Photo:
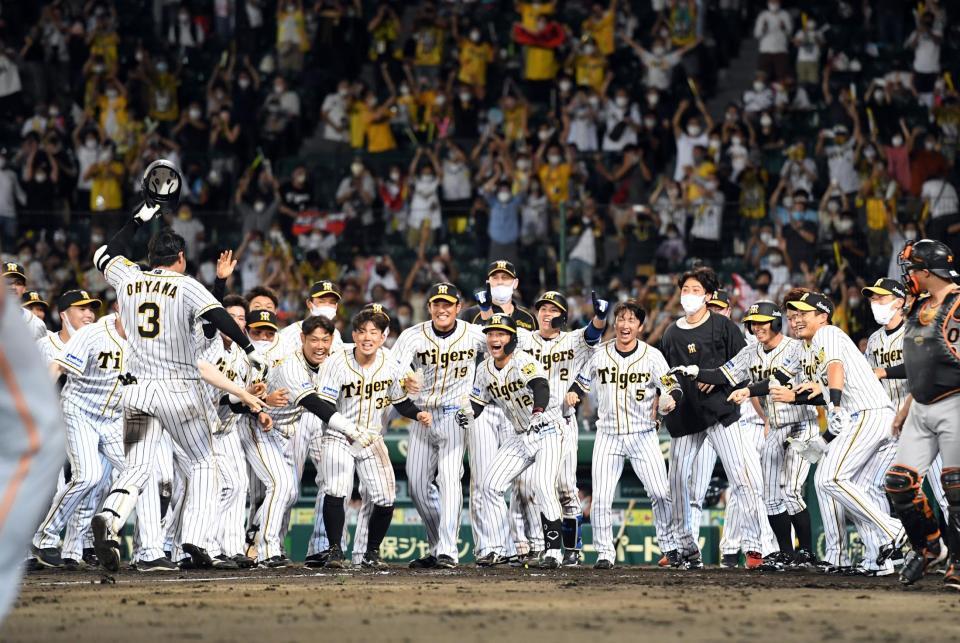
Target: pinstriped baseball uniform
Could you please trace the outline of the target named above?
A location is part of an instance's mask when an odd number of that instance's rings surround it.
[[[30,311],[25,309],[21,309],[21,315],[28,329],[29,334],[34,340],[38,341],[44,337],[49,332],[44,322]]]
[[[66,526],[68,531],[64,539],[63,558],[82,559],[82,538],[96,509],[98,499],[90,498],[91,502],[85,502],[105,477],[109,479],[112,469],[123,470],[124,460],[120,375],[126,367],[124,356],[126,344],[115,328],[115,315],[110,315],[77,331],[52,359],[68,376],[61,395],[61,404],[67,431],[67,454],[71,465],[72,477],[55,495],[47,515],[34,537],[33,544],[38,548],[57,547],[60,543],[60,532]],[[47,337],[40,343],[54,347],[53,338]]]
[[[61,340],[58,332],[49,331],[41,339],[37,340],[37,347],[44,360],[45,364],[50,365],[55,361],[62,351],[65,343]]]
[[[628,460],[651,500],[659,548],[664,551],[675,550],[678,546],[670,526],[670,499],[666,468],[657,435],[658,424],[653,405],[657,398],[679,388],[675,378],[668,374],[669,367],[660,350],[639,341],[633,351],[625,354],[618,351],[614,341],[610,340],[599,346],[577,376],[577,384],[585,391],[594,390],[597,396],[598,414],[591,475],[594,497],[591,519],[593,525],[594,543],[599,559],[615,561],[612,509],[613,497],[623,469],[624,461]]]
[[[161,431],[167,431],[186,454],[189,470],[179,542],[202,546],[206,541],[217,505],[219,488],[210,430],[216,421],[197,369],[194,333],[200,315],[221,305],[211,293],[192,277],[161,269],[143,271],[122,256],[115,256],[104,267],[105,280],[116,290],[121,320],[128,339],[127,366],[138,383],[125,387],[123,396],[125,440],[127,444],[126,467],[105,500],[103,509],[113,518],[114,528],[121,526],[133,505],[129,496],[142,491],[153,470]]]
[[[901,528],[900,522],[890,516],[887,507],[878,505],[874,496],[866,491],[860,475],[888,436],[893,417],[893,405],[884,388],[875,376],[870,365],[851,339],[836,326],[825,326],[817,331],[809,345],[815,370],[814,379],[820,383],[823,391],[827,392],[827,367],[836,361],[843,365],[844,381],[840,412],[847,415],[849,424],[830,444],[824,457],[818,464],[815,479],[817,486],[838,503],[856,524],[868,550],[878,549],[882,543],[869,542],[876,531],[871,528],[870,522],[881,532],[885,540],[893,540]]]
[[[552,397],[540,417],[543,427],[538,431],[528,431],[533,414],[534,396],[528,385],[535,379],[547,379],[547,374],[540,361],[525,351],[514,351],[508,363],[500,370],[490,356],[478,366],[470,400],[482,406],[494,404],[502,410],[516,434],[500,448],[481,484],[481,500],[476,507],[479,521],[477,528],[482,530],[492,552],[503,556],[509,534],[507,508],[504,495],[511,483],[526,470],[533,469],[533,488],[534,502],[547,521],[560,521],[562,510],[557,496],[556,485],[563,448],[563,419],[561,407]]]
[[[434,424],[428,428],[417,422],[411,423],[406,467],[411,497],[425,525],[432,556],[446,555],[458,562],[458,534],[463,501],[461,484],[466,436],[454,418],[457,411],[468,407],[476,369],[476,357],[485,350],[486,342],[480,327],[457,319],[452,330],[440,336],[434,330],[430,321],[415,325],[401,333],[392,349],[395,359],[402,368],[423,369],[423,389],[413,400],[419,408],[432,414]]]

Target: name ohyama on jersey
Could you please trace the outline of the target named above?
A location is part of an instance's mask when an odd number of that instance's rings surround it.
[[[157,294],[174,298],[176,297],[178,290],[178,285],[168,280],[158,280],[142,279],[127,284],[125,288],[127,296],[131,296],[143,294]]]
[[[446,368],[453,362],[475,361],[477,354],[475,349],[468,349],[453,351],[442,352],[436,348],[423,351],[417,351],[415,354],[416,359],[424,366],[438,366],[442,368]]]

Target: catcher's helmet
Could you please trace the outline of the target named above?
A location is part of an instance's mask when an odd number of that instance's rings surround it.
[[[954,256],[952,250],[944,243],[929,239],[922,239],[918,241],[908,241],[899,255],[899,263],[904,284],[914,296],[920,294],[921,290],[916,280],[910,273],[915,270],[925,270],[943,279],[950,281],[956,280],[960,275],[954,268]]]
[[[748,331],[753,334],[751,322],[766,323],[771,323],[771,327],[774,333],[778,333],[782,332],[782,326],[783,318],[781,309],[775,302],[767,300],[761,300],[751,305],[743,319]]]
[[[509,315],[502,313],[495,313],[487,322],[482,329],[485,334],[491,331],[496,330],[507,332],[511,334],[511,339],[504,347],[504,352],[508,355],[512,353],[517,346],[517,328],[515,320]]]
[[[565,328],[568,318],[568,303],[566,297],[561,293],[557,291],[546,291],[538,297],[534,303],[534,309],[537,310],[545,303],[549,303],[561,310],[561,314],[551,320],[551,327],[559,329]]]

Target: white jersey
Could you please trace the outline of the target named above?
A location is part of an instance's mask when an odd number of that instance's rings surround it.
[[[43,338],[48,333],[48,329],[42,320],[27,309],[21,309],[22,313],[23,319],[28,328],[28,330],[34,339],[39,340]]]
[[[477,367],[476,378],[470,399],[483,406],[493,403],[500,408],[517,432],[525,432],[529,427],[533,413],[533,392],[528,386],[531,381],[540,378],[547,379],[547,374],[540,362],[531,355],[523,351],[515,351],[504,368],[498,370],[492,357],[488,357]],[[541,417],[542,421],[555,426],[562,430],[562,415],[560,407],[552,396]]]
[[[140,380],[199,379],[193,333],[200,315],[221,305],[208,290],[193,278],[176,272],[159,269],[143,271],[121,255],[111,259],[104,270],[105,279],[116,290],[122,323],[127,334],[130,351],[129,357],[130,373]]]
[[[222,337],[218,332],[213,341],[209,343],[198,358],[216,367],[227,379],[241,387],[245,388],[245,381],[248,369],[248,364],[244,353],[235,343],[231,343],[230,349],[225,349]],[[238,416],[230,409],[229,405],[220,405],[220,399],[225,393],[220,389],[207,383],[206,387],[211,404],[215,407],[219,422],[214,432],[228,431]]]
[[[784,336],[778,345],[770,351],[765,350],[762,344],[757,342],[749,344],[730,360],[719,368],[731,386],[747,380],[751,383],[758,383],[771,380],[778,374],[782,374],[778,381],[786,378],[788,386],[795,386],[803,381],[802,362],[805,352],[803,342]],[[774,402],[769,396],[763,396],[760,400],[771,428],[775,429],[816,420],[817,415],[815,407],[808,405],[798,405]]]
[[[320,368],[309,365],[301,350],[291,354],[276,367],[268,371],[267,380],[268,390],[272,391],[282,388],[287,388],[289,402],[286,406],[267,409],[268,414],[272,417],[275,427],[282,430],[295,424],[300,418],[303,413],[303,408],[299,404],[302,399],[311,393],[319,393],[319,374]],[[289,430],[281,432],[289,433]]]
[[[829,401],[827,378],[827,366],[834,361],[842,363],[844,371],[843,394],[841,400],[841,408],[850,413],[873,409],[893,409],[892,402],[864,356],[849,336],[836,326],[828,325],[818,330],[812,339],[810,347],[816,369],[815,378],[821,385],[825,401]]]
[[[37,341],[37,347],[43,359],[46,366],[50,365],[54,362],[61,352],[65,344],[60,338],[59,333],[55,332],[47,332],[46,335]]]
[[[665,395],[680,387],[675,377],[669,374],[670,368],[660,350],[640,341],[631,353],[623,355],[616,348],[614,340],[610,340],[600,345],[578,375],[577,384],[585,391],[595,390],[597,396],[598,412],[596,431],[615,434],[623,434],[650,431],[656,431],[658,427],[653,408],[658,393]]]
[[[280,342],[283,346],[283,354],[286,355],[298,350],[302,349],[302,327],[303,321],[301,320],[290,325],[282,329],[279,333]],[[330,350],[331,354],[344,347],[344,345],[340,331],[335,328],[333,335],[333,341]]]
[[[890,334],[884,328],[880,328],[869,337],[865,355],[871,367],[887,369],[903,364],[903,342],[906,325],[903,323]],[[895,410],[899,410],[908,392],[906,379],[882,379],[881,384],[893,403]]]
[[[280,366],[285,356],[295,351],[288,351],[286,346],[283,342],[280,333],[277,333],[272,341],[266,341],[262,340],[252,342],[255,349],[264,357],[269,369],[273,369]],[[302,354],[302,347],[298,349]]]
[[[415,325],[401,333],[392,349],[395,358],[402,369],[423,369],[423,389],[414,400],[422,410],[439,410],[450,412],[465,408],[466,401],[474,384],[477,356],[485,350],[486,342],[480,326],[457,319],[455,328],[444,337],[436,335],[430,321]]]
[[[547,373],[551,397],[551,405],[560,406],[565,417],[574,415],[575,409],[566,404],[565,395],[582,367],[590,357],[594,349],[586,343],[583,329],[570,332],[562,332],[554,339],[546,339],[538,332],[521,334],[519,338],[519,349],[528,353],[541,363]]]
[[[323,400],[335,405],[338,412],[355,423],[360,429],[381,432],[386,409],[407,399],[407,395],[400,385],[406,370],[381,349],[377,351],[372,364],[366,367],[360,366],[352,349],[344,349],[338,351],[325,360],[320,370],[318,396]]]
[[[62,348],[55,361],[67,373],[67,379],[62,391],[63,403],[106,422],[120,419],[122,412],[121,400],[122,386],[119,377],[129,370],[127,341],[118,334],[115,324],[116,315],[110,314],[78,330]]]

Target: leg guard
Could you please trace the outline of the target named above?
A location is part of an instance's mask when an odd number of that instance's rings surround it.
[[[948,514],[945,518],[946,524],[946,538],[952,561],[955,566],[960,560],[960,467],[943,468],[941,479],[948,504]]]
[[[578,537],[578,523],[577,518],[563,518],[561,528],[563,544],[565,550],[570,551],[568,550],[578,549],[577,545]]]
[[[921,479],[918,471],[910,467],[894,464],[888,470],[885,476],[885,490],[892,506],[900,519],[915,551],[922,552],[932,543],[936,543],[940,537],[939,525],[924,494],[921,490]]]
[[[557,519],[552,521],[548,520],[545,515],[541,513],[541,519],[543,527],[544,541],[544,549],[548,551],[561,549],[561,520]]]

